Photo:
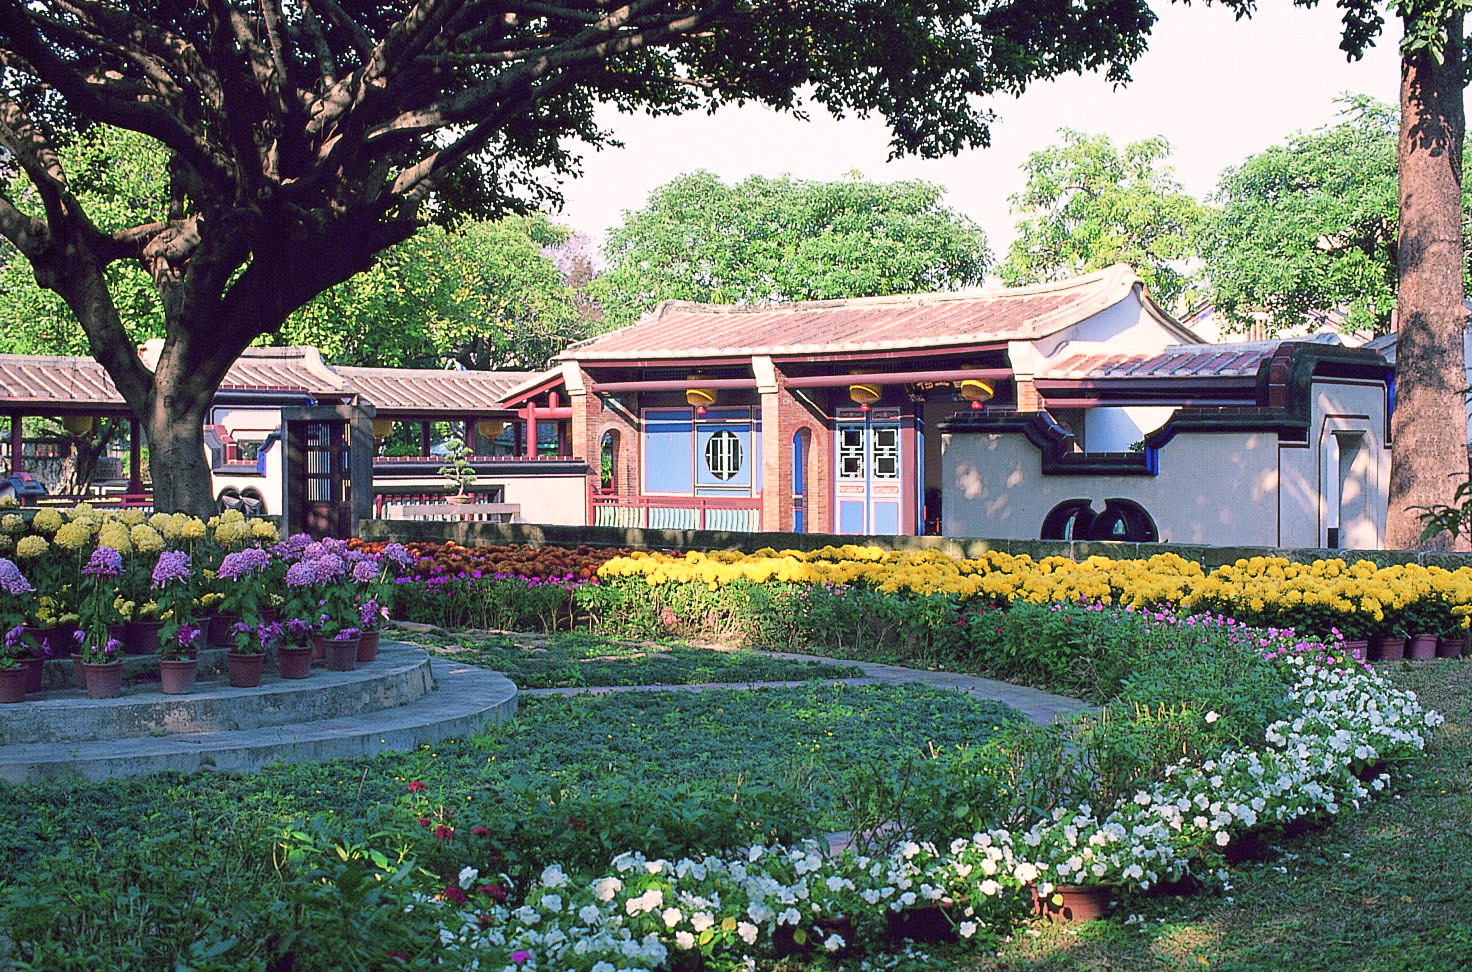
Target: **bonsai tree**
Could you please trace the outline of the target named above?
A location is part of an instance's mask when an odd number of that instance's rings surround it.
[[[452,438],[445,442],[447,463],[439,468],[438,473],[445,477],[449,487],[455,490],[454,497],[466,497],[467,489],[475,483],[477,477],[469,460],[473,450],[462,439]]]

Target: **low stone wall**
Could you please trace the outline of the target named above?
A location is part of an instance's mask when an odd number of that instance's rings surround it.
[[[1162,553],[1173,553],[1211,568],[1256,556],[1284,557],[1300,563],[1339,556],[1349,561],[1368,559],[1380,564],[1413,563],[1450,568],[1472,565],[1472,554],[1435,552],[1275,548],[1094,541],[1007,540],[928,536],[875,536],[640,529],[522,524],[460,523],[362,520],[357,535],[366,540],[454,542],[469,546],[505,544],[614,546],[658,550],[703,550],[732,549],[750,552],[764,548],[810,550],[829,545],[860,544],[895,550],[937,550],[954,557],[972,558],[992,550],[1035,557],[1062,556],[1077,560],[1097,555],[1120,559],[1143,558]]]

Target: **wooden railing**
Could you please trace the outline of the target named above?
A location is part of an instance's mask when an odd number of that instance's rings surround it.
[[[760,497],[701,497],[619,496],[593,495],[594,525],[627,528],[710,530],[753,532],[760,530]]]

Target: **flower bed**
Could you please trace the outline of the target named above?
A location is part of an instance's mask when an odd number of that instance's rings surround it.
[[[724,969],[806,943],[833,952],[852,946],[845,933],[866,938],[884,924],[885,915],[928,904],[946,904],[963,939],[993,942],[1033,907],[1034,895],[1047,899],[1062,885],[1101,885],[1141,890],[1189,875],[1207,882],[1219,876],[1224,852],[1245,835],[1357,807],[1386,784],[1382,775],[1363,782],[1364,768],[1417,753],[1440,718],[1370,669],[1318,643],[1264,635],[1260,662],[1288,678],[1288,715],[1262,728],[1260,745],[1228,748],[1176,762],[1101,805],[1066,797],[1040,819],[1010,827],[993,827],[947,841],[902,840],[886,853],[824,855],[818,846],[753,846],[736,854],[653,861],[633,852],[615,857],[606,873],[571,876],[557,864],[548,865],[533,886],[507,896],[505,878],[468,863],[415,906],[439,917],[442,959],[456,968],[615,970],[689,968],[701,960]],[[1210,728],[1223,720],[1210,710],[1194,716]]]
[[[1189,613],[1218,612],[1261,627],[1295,628],[1329,637],[1334,629],[1351,639],[1381,634],[1462,636],[1472,622],[1472,566],[1452,570],[1411,564],[1381,567],[1365,559],[1350,564],[1338,558],[1302,564],[1279,558],[1250,558],[1206,572],[1199,564],[1169,553],[1132,561],[1093,556],[1079,563],[1056,556],[1034,561],[1031,557],[992,552],[975,559],[955,559],[933,551],[901,552],[849,545],[808,551],[713,552],[680,555],[640,552],[609,560],[598,573],[605,585],[617,585],[627,601],[657,599],[680,587],[699,587],[713,594],[750,585],[830,592],[852,589],[963,606],[1003,607],[1016,603],[1089,602],[1146,608],[1167,604]]]
[[[47,509],[0,514],[0,550],[16,558],[0,557],[0,630],[5,631],[0,667],[12,667],[31,657],[62,656],[75,649],[86,664],[112,666],[121,650],[156,653],[176,661],[191,655],[200,632],[212,618],[214,636],[240,653],[260,655],[275,642],[303,643],[309,634],[343,638],[384,622],[397,571],[410,560],[403,548],[392,544],[373,554],[336,541],[314,542],[304,534],[280,542],[274,525],[231,511],[207,521],[179,514],[98,511],[84,504],[67,510]],[[139,638],[128,633],[131,627],[142,628]]]

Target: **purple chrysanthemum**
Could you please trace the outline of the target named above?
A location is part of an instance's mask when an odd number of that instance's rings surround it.
[[[7,649],[13,650],[20,647],[24,644],[24,636],[25,626],[19,624],[6,631],[4,638],[4,644]]]
[[[270,550],[274,555],[286,560],[293,561],[300,559],[307,548],[313,542],[309,534],[299,533],[290,536],[274,545]]]
[[[318,583],[327,583],[335,581],[345,575],[346,569],[343,559],[335,553],[327,553],[311,561]]]
[[[265,622],[258,626],[256,630],[258,641],[263,650],[267,649],[275,642],[279,640],[282,634],[283,628],[281,622]]]
[[[123,571],[123,564],[122,555],[116,550],[109,547],[99,547],[93,553],[87,564],[81,571],[85,574],[99,578],[111,578],[119,576]]]
[[[249,548],[236,552],[225,555],[217,574],[220,579],[235,580],[262,572],[269,567],[271,557],[268,551],[257,548]]]
[[[403,545],[396,542],[391,542],[384,547],[380,554],[382,559],[402,566],[406,566],[414,562],[414,558]]]
[[[316,582],[317,576],[316,571],[312,563],[305,561],[300,561],[289,568],[285,576],[285,580],[288,587],[298,588],[312,585]]]
[[[188,623],[185,623],[180,625],[176,635],[176,642],[181,647],[188,647],[193,644],[200,634],[201,629]]]
[[[174,581],[187,582],[190,575],[190,557],[186,552],[166,550],[159,554],[159,558],[152,572],[152,587],[156,589],[161,588]]]
[[[379,572],[376,564],[370,560],[361,560],[353,564],[351,572],[351,577],[354,582],[361,584],[369,584],[376,580]]]
[[[284,629],[286,633],[293,641],[300,642],[304,641],[311,631],[311,627],[309,623],[302,619],[294,618],[286,621],[284,625]]]
[[[358,613],[360,622],[363,628],[367,630],[374,630],[385,613],[374,597],[370,598],[360,604]]]
[[[34,589],[14,562],[5,558],[0,558],[0,588],[13,595],[20,595],[34,593]]]

